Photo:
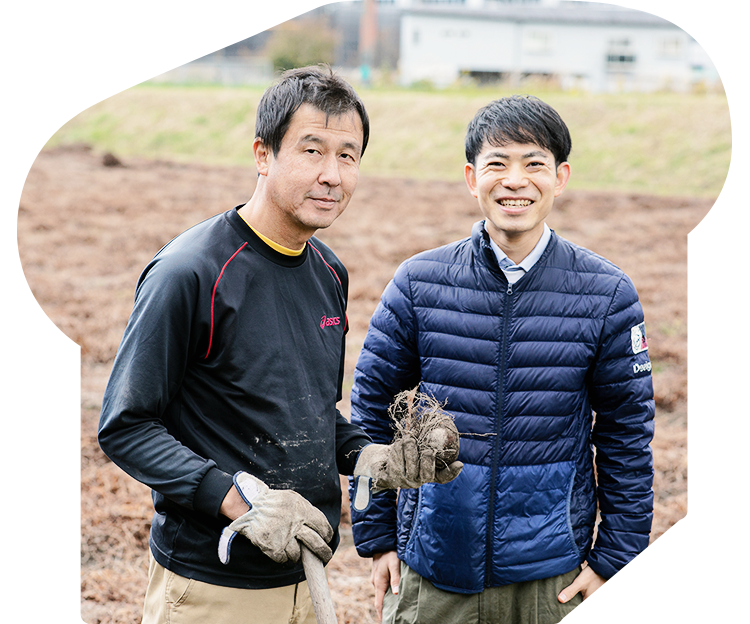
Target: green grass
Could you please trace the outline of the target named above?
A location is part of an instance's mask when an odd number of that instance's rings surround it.
[[[568,123],[573,139],[571,188],[712,197],[718,196],[727,174],[731,152],[731,130],[727,103],[724,94],[589,94],[537,90],[533,93],[552,104]],[[49,141],[48,146],[83,142],[123,157],[133,156],[219,164],[251,165],[255,110],[263,88],[143,85],[128,90],[87,109],[64,125]],[[444,90],[424,89],[359,89],[371,119],[371,139],[362,164],[362,175],[451,180],[463,180],[465,126],[477,110],[492,99],[512,93],[506,90],[473,88]]]

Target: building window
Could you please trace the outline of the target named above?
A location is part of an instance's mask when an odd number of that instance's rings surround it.
[[[683,42],[681,38],[675,37],[661,39],[659,46],[659,50],[661,58],[678,59],[683,57]]]
[[[606,58],[608,69],[615,71],[619,71],[631,69],[635,64],[636,58],[631,41],[625,38],[610,40],[608,47]]]
[[[544,55],[552,53],[552,37],[550,33],[538,31],[531,31],[524,34],[523,41],[524,52],[533,55]]]
[[[690,41],[706,41],[706,26],[693,26],[690,30]]]
[[[445,29],[447,30],[443,30],[441,34],[443,38],[469,38],[471,33],[467,30],[449,29]]]
[[[629,64],[632,65],[635,61],[635,56],[631,54],[616,54],[610,53],[607,57],[607,61],[611,64],[620,64],[625,65]]]

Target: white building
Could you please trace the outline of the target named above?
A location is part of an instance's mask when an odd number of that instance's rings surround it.
[[[563,7],[575,6],[609,10],[641,11],[676,21],[687,25],[690,29],[690,40],[688,48],[688,57],[693,80],[704,80],[708,83],[713,83],[722,78],[731,78],[732,72],[732,0],[539,0],[536,4]],[[488,6],[500,4],[492,0],[467,0],[466,6]],[[504,0],[505,4],[515,0]]]
[[[591,91],[652,91],[662,89],[685,91],[700,83],[710,86],[718,83],[718,74],[705,52],[688,34],[672,23],[647,13],[605,4],[548,0],[478,0],[427,2],[423,0],[396,0],[401,10],[399,72],[401,84],[407,85],[424,80],[442,87],[454,83],[464,75],[481,80],[499,79],[517,83],[530,76],[554,80],[563,88],[578,88]]]
[[[508,9],[519,9],[524,12],[536,9],[547,9],[561,11],[588,11],[641,12],[685,25],[689,30],[687,49],[687,62],[689,66],[690,78],[693,82],[702,80],[709,84],[732,77],[732,0],[374,0],[382,6],[393,6],[405,10],[413,10],[421,7],[450,8],[458,12],[490,11]],[[360,3],[364,0],[337,0],[342,3]],[[579,40],[579,45],[584,45],[587,40]],[[333,0],[319,0],[330,4]]]
[[[691,73],[694,80],[703,80],[711,84],[723,78],[732,78],[732,0],[620,0],[620,2],[630,4],[634,10],[644,11],[681,22],[690,28],[690,43],[688,49]]]

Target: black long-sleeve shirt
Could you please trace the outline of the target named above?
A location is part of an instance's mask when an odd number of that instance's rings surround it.
[[[335,408],[342,391],[348,277],[344,266],[323,243],[312,237],[300,256],[288,256],[271,249],[251,230],[234,209],[202,222],[169,242],[146,267],[137,284],[135,305],[117,355],[103,401],[98,440],[105,453],[127,473],[152,488],[155,511],[150,536],[151,552],[161,565],[183,576],[230,587],[265,588],[297,583],[304,577],[300,563],[276,564],[246,539],[234,539],[229,565],[220,564],[217,553],[220,531],[230,521],[219,514],[220,504],[232,485],[232,475],[240,469],[254,474],[273,488],[295,490],[324,512],[334,529],[338,528],[341,498],[339,474],[351,474],[357,450],[369,441],[360,428],[349,423]]]

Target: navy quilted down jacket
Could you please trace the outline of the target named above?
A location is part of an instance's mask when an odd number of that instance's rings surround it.
[[[610,262],[553,234],[542,257],[527,274],[511,287],[499,267],[481,221],[468,239],[416,255],[400,266],[375,311],[358,363],[352,393],[352,421],[361,425],[376,442],[386,443],[393,438],[386,411],[395,393],[421,384],[421,390],[446,403],[461,434],[462,474],[448,485],[428,484],[417,490],[378,493],[366,512],[352,512],[355,544],[361,556],[393,550],[413,569],[442,589],[471,594],[489,587],[554,576],[572,570],[586,558],[593,570],[608,579],[648,545],[652,516],[652,478],[653,394],[641,305],[631,280]],[[591,548],[598,503],[601,516],[596,544]]]

